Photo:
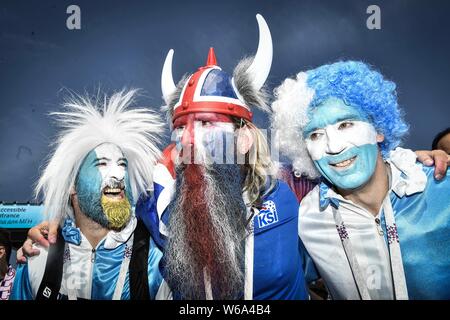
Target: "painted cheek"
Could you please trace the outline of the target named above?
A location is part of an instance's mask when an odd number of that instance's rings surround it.
[[[102,188],[101,190],[102,182],[102,176],[99,169],[95,164],[95,159],[97,159],[97,155],[95,151],[91,151],[84,160],[81,166],[76,179],[75,187],[81,211],[95,221],[105,227],[108,227],[108,221],[103,212],[101,204]]]
[[[187,126],[183,131],[182,135],[181,136],[181,144],[184,146],[186,146],[194,144],[195,135],[194,132],[195,131],[193,127],[191,126]]]
[[[367,144],[360,146],[351,148],[345,152],[345,158],[349,158],[353,155],[357,156],[354,164],[349,169],[343,170],[338,170],[329,165],[329,157],[325,157],[315,162],[317,168],[326,179],[334,185],[342,189],[350,190],[351,189],[355,189],[361,186],[367,182],[373,174],[376,166],[378,151],[378,146],[373,144]]]
[[[98,166],[97,168],[101,176],[101,178],[103,182],[107,180],[109,175],[109,171],[110,171],[108,166]]]
[[[327,145],[327,140],[326,138],[323,134],[321,137],[314,141],[308,138],[306,142],[307,149],[310,155],[313,160],[318,160],[322,158],[325,154]]]
[[[342,139],[348,144],[354,146],[360,146],[368,144],[377,144],[376,137],[377,134],[375,129],[370,123],[362,121],[354,121],[352,127],[341,131]]]
[[[192,114],[178,118],[174,123],[175,127],[173,130],[172,136],[176,144],[178,150],[180,151],[184,146],[188,146],[193,143],[194,135],[194,118]]]
[[[327,127],[325,131],[326,133],[326,140],[327,144],[326,149],[326,153],[331,154],[337,154],[345,150],[348,145],[348,135],[343,131],[338,130],[337,126],[336,125],[332,125]]]
[[[82,164],[79,171],[77,178],[77,192],[82,191],[86,191],[90,190],[91,192],[95,189],[99,190],[101,185],[102,175],[98,168],[93,163],[96,157],[96,152],[91,151],[85,159]]]

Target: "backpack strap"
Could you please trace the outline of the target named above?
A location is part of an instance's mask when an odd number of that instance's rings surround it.
[[[148,260],[149,250],[150,234],[142,221],[138,219],[137,225],[134,232],[134,237],[132,253],[129,266],[130,295],[131,300],[150,300],[148,277]]]
[[[63,269],[63,260],[64,256],[65,242],[63,237],[59,229],[56,244],[50,245],[47,258],[46,265],[43,277],[35,299],[38,300],[58,300],[59,292],[61,285]]]

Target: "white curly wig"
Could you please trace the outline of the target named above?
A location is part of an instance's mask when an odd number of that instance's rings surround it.
[[[295,79],[291,78],[284,80],[282,84],[273,90],[275,99],[272,105],[271,128],[279,144],[280,151],[290,159],[295,173],[313,179],[320,177],[320,175],[307,151],[305,140],[302,136],[303,129],[306,125],[308,121],[308,117],[307,110],[314,97],[315,91],[307,86],[307,73],[301,72],[296,75]]]

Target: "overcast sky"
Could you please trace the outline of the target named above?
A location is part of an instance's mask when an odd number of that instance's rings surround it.
[[[388,78],[397,83],[400,103],[405,111],[411,130],[405,145],[414,149],[428,149],[435,134],[450,125],[449,99],[450,85],[449,1],[415,1],[411,0],[369,1],[311,1],[307,0],[285,1],[254,0],[250,1],[97,1],[1,1],[0,10],[0,201],[26,201],[31,199],[32,189],[56,131],[47,114],[58,109],[67,88],[79,92],[93,92],[99,87],[108,92],[127,87],[143,88],[144,95],[140,101],[142,106],[158,109],[162,103],[160,88],[160,74],[165,55],[170,48],[175,49],[173,72],[176,79],[204,64],[209,46],[214,46],[220,67],[231,73],[239,59],[256,51],[258,40],[258,31],[255,15],[260,12],[269,24],[274,42],[274,58],[268,84],[271,90],[285,78],[298,72],[341,59],[359,59],[374,65]],[[77,4],[81,9],[81,30],[72,31],[66,28],[66,8],[71,4]],[[366,28],[367,6],[377,4],[381,9],[381,30],[370,30]],[[255,120],[257,125],[267,128],[267,117],[258,113]]]

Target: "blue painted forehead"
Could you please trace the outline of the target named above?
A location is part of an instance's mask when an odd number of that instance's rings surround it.
[[[82,167],[88,165],[93,164],[97,158],[97,155],[94,148],[87,154],[83,160],[81,165]]]

